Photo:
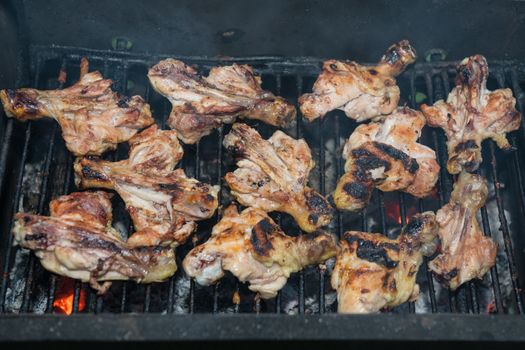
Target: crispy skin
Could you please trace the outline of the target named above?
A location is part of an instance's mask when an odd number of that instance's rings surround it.
[[[425,123],[424,118],[420,112],[404,107],[399,107],[394,113],[385,117],[384,121],[371,123],[358,126],[352,134],[345,145],[342,156],[346,159],[345,168],[345,173],[338,182],[333,198],[338,209],[353,211],[361,210],[368,204],[374,187],[384,191],[393,191],[400,190],[419,198],[425,197],[431,193],[437,181],[440,168],[436,160],[435,152],[431,149],[416,142]]]
[[[77,185],[81,188],[103,188],[115,190],[125,202],[137,232],[130,240],[135,244],[147,245],[168,244],[177,245],[182,244],[195,229],[195,221],[210,218],[214,213],[218,205],[218,186],[212,186],[187,177],[182,169],[173,170],[178,161],[182,158],[183,151],[177,139],[176,131],[161,131],[154,125],[140,133],[130,140],[129,158],[118,162],[112,162],[91,158],[78,159],[74,166]]]
[[[124,97],[111,90],[112,81],[108,79],[103,79],[102,74],[97,71],[83,75],[78,82],[70,87],[60,90],[51,90],[45,91],[27,88],[21,89],[0,91],[0,99],[8,116],[23,121],[39,119],[45,117],[53,118],[60,124],[67,149],[77,156],[90,155],[100,155],[105,151],[115,149],[117,144],[128,140],[140,130],[154,123],[149,106],[140,96]],[[83,70],[87,72],[87,60],[83,60]]]
[[[489,73],[486,59],[480,55],[475,55],[464,59],[457,67],[456,87],[449,94],[446,102],[442,100],[437,101],[433,106],[421,105],[421,110],[430,126],[443,128],[448,138],[447,145],[449,157],[447,169],[450,174],[457,174],[464,170],[471,172],[477,170],[482,161],[481,148],[482,141],[488,138],[493,139],[501,149],[510,149],[511,146],[506,138],[506,133],[517,130],[521,123],[521,115],[515,108],[516,101],[510,89],[498,89],[490,92],[486,86],[487,78]]]
[[[497,245],[491,238],[484,236],[476,217],[476,213],[485,203],[488,193],[486,181],[482,176],[462,172],[454,186],[450,202],[437,211],[437,220],[439,224],[439,236],[441,240],[441,253],[429,263],[429,267],[438,277],[442,284],[454,290],[464,283],[475,278],[481,279],[496,262]]]
[[[233,123],[237,117],[256,119],[275,126],[283,126],[295,119],[296,115],[295,107],[281,97],[277,97],[270,92],[261,89],[261,79],[253,73],[251,66],[234,64],[230,66],[212,68],[207,77],[200,76],[193,68],[186,66],[183,62],[172,59],[167,59],[160,62],[149,70],[148,76],[155,90],[169,99],[172,104],[172,109],[168,122],[169,127],[178,131],[179,138],[186,143],[195,143],[202,137],[209,134],[224,123]]]
[[[301,235],[297,237],[286,236],[264,211],[253,208],[246,209],[239,214],[233,204],[225,210],[224,217],[214,226],[210,239],[203,244],[196,247],[190,251],[183,261],[183,267],[187,274],[202,285],[211,285],[223,277],[225,271],[230,271],[242,282],[248,282],[250,290],[259,293],[262,298],[267,299],[275,297],[278,291],[283,287],[291,273],[299,271],[309,265],[318,264],[336,255],[336,242],[334,236],[321,231],[308,235]]]
[[[404,40],[391,46],[376,67],[367,67],[354,62],[331,60],[324,62],[322,71],[313,87],[313,93],[305,94],[299,98],[300,109],[305,118],[312,121],[323,116],[330,111],[336,109],[343,110],[348,117],[359,122],[371,119],[377,119],[394,111],[398,104],[400,96],[400,91],[396,83],[395,77],[401,73],[407,66],[415,61],[416,53],[408,41]]]
[[[379,234],[354,231],[348,231],[340,242],[335,266],[332,275],[331,283],[333,288],[337,290],[338,312],[343,313],[373,313],[385,308],[392,308],[410,300],[418,299],[419,287],[416,283],[416,275],[424,256],[429,256],[435,251],[438,226],[433,212],[426,212],[412,217],[402,231],[399,237],[393,240]]]
[[[290,214],[304,231],[312,232],[319,228],[328,224],[332,218],[332,208],[326,199],[314,190],[306,186],[309,174],[314,165],[309,148],[304,140],[296,140],[279,131],[275,132],[270,139],[264,140],[257,131],[244,124],[235,123],[230,133],[224,138],[224,146],[238,158],[236,171],[225,174],[225,179],[231,189],[231,193],[241,204],[261,209],[268,212],[279,211]]]
[[[46,269],[57,274],[89,282],[92,287],[103,294],[109,287],[111,282],[99,283],[104,281],[121,280],[131,280],[141,283],[147,283],[163,281],[173,275],[177,268],[173,248],[157,246],[136,246],[122,240],[119,234],[111,227],[112,211],[109,194],[101,191],[95,192],[78,192],[57,198],[50,203],[51,216],[44,216],[21,213],[16,214],[13,232],[15,242],[25,248],[33,250]]]

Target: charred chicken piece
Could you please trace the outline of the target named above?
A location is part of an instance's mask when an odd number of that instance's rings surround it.
[[[268,140],[264,140],[257,131],[244,124],[233,124],[231,132],[224,139],[224,146],[238,158],[236,171],[225,174],[225,179],[231,189],[231,193],[241,204],[261,209],[267,212],[278,211],[287,213],[294,217],[301,229],[307,232],[312,232],[321,227],[329,224],[332,218],[332,208],[326,199],[314,190],[306,186],[309,174],[314,165],[309,147],[304,140],[296,140],[277,130]]]
[[[359,122],[371,119],[377,119],[394,111],[398,104],[400,96],[400,91],[395,79],[407,66],[415,61],[416,53],[408,41],[404,40],[391,46],[383,56],[377,66],[371,67],[364,66],[354,62],[330,60],[324,62],[322,71],[313,87],[313,93],[305,94],[299,98],[300,109],[305,118],[312,121],[323,116],[330,111],[336,109],[343,110],[348,117]]]
[[[109,194],[101,191],[95,192],[78,192],[60,197],[50,202],[50,217],[23,213],[16,214],[13,232],[15,242],[25,248],[32,250],[46,269],[54,273],[87,282],[102,294],[109,288],[112,280],[131,280],[142,283],[160,282],[172,276],[177,269],[174,250],[168,247],[156,246],[137,246],[123,240],[117,231],[111,227],[112,211]]]
[[[439,235],[441,242],[441,253],[429,263],[429,267],[444,285],[454,290],[464,283],[472,279],[481,279],[496,262],[497,244],[483,234],[476,217],[476,213],[485,203],[488,193],[488,189],[485,179],[481,176],[462,172],[454,186],[449,203],[442,207],[437,213],[437,219],[439,226]]]
[[[137,232],[130,240],[133,244],[148,245],[168,244],[177,245],[182,244],[195,229],[195,221],[210,218],[214,213],[218,205],[218,186],[212,186],[187,177],[182,169],[173,170],[175,165],[182,157],[183,151],[177,139],[177,131],[161,131],[154,125],[133,137],[129,142],[131,146],[128,159],[116,162],[111,162],[95,158],[78,159],[74,166],[77,186],[81,188],[100,188],[113,189],[122,197],[130,214]]]
[[[260,294],[263,299],[273,298],[284,285],[291,273],[300,271],[306,266],[320,263],[336,255],[336,242],[333,236],[320,230],[312,234],[295,237],[286,236],[264,211],[254,208],[247,208],[239,214],[234,204],[226,209],[222,220],[214,226],[210,239],[203,244],[196,247],[190,251],[183,261],[183,267],[187,274],[200,284],[205,286],[213,284],[223,277],[225,271],[229,271],[241,281],[250,283],[249,289]]]
[[[87,60],[83,59],[81,66],[81,77],[79,81],[70,87],[59,90],[40,90],[27,88],[12,90],[0,90],[0,98],[7,115],[21,121],[34,120],[46,117],[55,119],[60,125],[67,148],[76,156],[91,155],[99,155],[108,150],[114,150],[117,144],[127,141],[139,131],[154,123],[149,106],[140,96],[125,97],[111,90],[112,80],[103,78],[99,71],[88,73]]]
[[[364,125],[359,125],[352,134],[346,143],[343,152],[343,156],[346,160],[345,167],[345,173],[339,181],[333,196],[334,202],[340,210],[358,211],[368,205],[374,186],[383,191],[391,191],[400,190],[419,198],[429,195],[433,189],[438,178],[440,168],[436,160],[435,152],[431,149],[416,142],[425,123],[425,119],[420,112],[404,107],[400,107],[393,114],[389,115],[381,122],[374,122]]]
[[[200,76],[194,69],[177,60],[167,58],[151,68],[148,74],[151,83],[156,91],[169,99],[172,104],[172,109],[168,122],[169,127],[178,131],[179,138],[184,142],[189,144],[197,142],[200,138],[209,134],[224,123],[233,123],[237,117],[256,119],[275,126],[283,126],[295,119],[296,113],[295,107],[281,97],[277,97],[268,91],[262,90],[260,77],[256,76],[250,66],[234,64],[230,66],[212,68],[207,77]]]
[[[521,115],[515,108],[516,101],[510,89],[500,89],[493,91],[489,91],[486,86],[488,74],[488,65],[485,58],[479,54],[464,59],[457,68],[456,86],[449,94],[446,102],[442,100],[436,102],[433,106],[421,105],[421,109],[429,125],[442,128],[448,137],[447,145],[449,158],[447,165],[448,173],[457,174],[464,170],[471,172],[477,170],[482,161],[481,148],[482,141],[488,138],[493,139],[501,149],[510,149],[511,146],[506,138],[506,133],[517,130],[521,123]]]
[[[338,312],[343,313],[373,313],[385,308],[392,308],[405,302],[417,299],[419,292],[419,287],[416,283],[416,276],[424,256],[431,256],[436,248],[436,242],[438,227],[435,216],[432,212],[424,212],[411,218],[397,239],[391,239],[379,234],[354,231],[346,232],[339,244],[339,249],[331,280],[332,287],[337,290]]]

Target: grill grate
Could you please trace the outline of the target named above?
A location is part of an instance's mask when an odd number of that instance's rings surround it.
[[[1,231],[0,245],[2,278],[0,289],[1,313],[52,313],[56,311],[53,306],[64,278],[46,272],[34,256],[12,245],[10,230],[14,213],[21,210],[48,214],[48,202],[57,196],[74,191],[72,168],[73,156],[67,152],[56,122],[40,121],[24,124],[9,120],[1,115],[4,139],[0,155]],[[427,269],[427,259],[417,275],[421,290],[420,300],[402,305],[389,312],[396,313],[523,313],[523,295],[522,288],[525,239],[523,232],[525,213],[524,170],[523,156],[525,140],[523,128],[509,137],[517,149],[509,155],[494,147],[492,141],[484,143],[484,163],[479,172],[488,179],[490,191],[488,203],[481,211],[481,221],[485,234],[492,237],[499,243],[498,262],[482,281],[471,281],[453,292],[443,289]],[[335,294],[329,282],[332,264],[309,268],[292,276],[274,300],[260,300],[229,274],[216,286],[202,287],[189,280],[181,269],[167,282],[149,286],[116,281],[106,296],[98,296],[86,284],[76,281],[71,291],[72,313],[127,313],[131,312],[180,313],[332,313],[336,311]],[[158,123],[165,129],[170,106],[167,100],[151,90],[146,76],[147,68],[165,57],[61,47],[37,47],[31,47],[31,86],[52,89],[63,87],[57,80],[59,69],[67,72],[66,87],[77,80],[80,57],[89,57],[91,70],[98,69],[106,77],[114,79],[114,89],[127,95],[140,94],[150,103]],[[371,204],[360,214],[337,213],[329,229],[340,236],[348,229],[381,232],[394,238],[412,214],[428,210],[437,210],[448,201],[454,180],[445,170],[446,151],[444,134],[439,130],[425,128],[420,141],[435,149],[442,168],[436,197],[418,200],[404,194],[374,192]],[[331,193],[344,168],[339,152],[356,124],[339,111],[333,111],[325,118],[312,123],[304,122],[300,116],[296,124],[284,131],[296,138],[304,137],[310,146],[317,165],[311,175],[311,185],[323,194]],[[197,65],[204,73],[214,65],[238,62],[251,64],[263,79],[263,87],[296,102],[303,91],[310,91],[323,60],[301,58],[285,60],[279,57],[255,57],[218,59],[181,57],[186,63]],[[206,182],[223,185],[222,176],[234,168],[231,158],[222,148],[222,139],[231,126],[225,126],[194,145],[184,145],[185,155],[180,165],[189,175]],[[418,63],[397,79],[402,91],[402,102],[417,109],[416,92],[426,94],[426,104],[445,97],[451,86],[450,80],[455,75],[454,62]],[[513,89],[521,112],[524,97],[525,65],[520,62],[491,62],[489,88],[509,87]],[[134,230],[121,200],[114,198],[114,224],[125,235]],[[285,214],[273,213],[273,217],[288,234],[297,234],[299,230],[291,218]],[[219,213],[215,218],[199,223],[196,245],[206,240],[212,226],[221,218]],[[117,150],[106,155],[108,159],[117,160],[127,158],[127,145],[121,144]],[[266,139],[275,129],[261,123],[246,121],[258,129]],[[218,197],[223,206],[232,201],[227,189],[224,185]],[[180,261],[194,244],[190,242],[176,250],[180,267]]]

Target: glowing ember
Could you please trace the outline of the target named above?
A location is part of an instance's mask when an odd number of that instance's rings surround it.
[[[494,300],[487,304],[486,311],[488,313],[497,313],[497,310],[496,305]]]
[[[400,208],[400,204],[397,202],[387,203],[385,210],[387,217],[395,222],[400,225],[402,224],[402,220]],[[407,220],[418,212],[418,209],[415,207],[407,207],[406,210],[406,220]]]
[[[73,312],[75,280],[68,278],[61,278],[58,284],[58,288],[55,294],[55,299],[53,303],[53,307],[56,312],[64,314],[69,315]],[[85,292],[81,288],[78,303],[78,312],[82,311],[85,307]]]

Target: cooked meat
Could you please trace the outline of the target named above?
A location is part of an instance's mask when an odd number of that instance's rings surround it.
[[[483,177],[462,172],[454,186],[449,203],[442,207],[437,213],[437,219],[439,226],[439,236],[441,240],[441,253],[429,263],[429,267],[438,277],[441,282],[452,290],[454,290],[464,283],[475,278],[481,279],[496,262],[497,244],[483,234],[476,217],[476,213],[485,203],[488,192],[487,184]]]
[[[46,269],[57,274],[89,282],[92,287],[102,293],[108,289],[112,280],[131,280],[141,283],[147,283],[163,281],[173,275],[177,269],[174,250],[168,247],[154,246],[137,246],[123,240],[117,231],[111,227],[112,213],[110,194],[101,191],[96,192],[78,192],[57,198],[50,203],[50,217],[23,213],[16,214],[13,231],[15,242],[23,247],[34,251]]]
[[[314,165],[309,147],[304,140],[296,140],[279,131],[275,132],[268,140],[264,140],[257,131],[244,124],[233,124],[231,132],[224,139],[224,146],[238,158],[236,171],[225,174],[225,179],[231,189],[231,193],[241,204],[261,209],[267,212],[278,211],[290,214],[304,231],[311,232],[330,223],[332,216],[332,208],[326,199],[314,190],[306,186],[309,174]]]
[[[149,70],[148,76],[155,90],[169,99],[172,104],[172,109],[168,122],[169,127],[178,131],[179,138],[186,143],[195,143],[202,137],[209,134],[224,123],[233,123],[237,117],[256,119],[275,126],[283,126],[295,119],[296,113],[295,107],[282,98],[262,89],[260,77],[256,76],[250,66],[234,64],[229,66],[211,68],[208,77],[202,77],[192,68],[179,61],[172,59],[167,59],[160,62]]]
[[[82,66],[82,75],[79,81],[70,87],[59,90],[49,90],[45,91],[27,88],[12,90],[0,90],[0,98],[7,115],[22,121],[31,120],[47,117],[55,119],[60,125],[67,148],[76,156],[91,155],[100,155],[105,151],[115,149],[118,143],[127,141],[140,130],[154,123],[149,106],[140,96],[125,97],[111,90],[112,80],[104,79],[98,71],[87,73],[87,60],[83,59]]]
[[[433,212],[424,212],[411,218],[397,239],[391,239],[379,234],[354,231],[346,232],[339,244],[339,249],[331,281],[333,288],[337,290],[338,312],[343,313],[369,313],[376,312],[384,308],[392,308],[405,302],[417,299],[419,292],[419,287],[416,283],[416,276],[424,256],[429,256],[435,251],[438,226]]]
[[[408,41],[404,40],[391,46],[387,51],[377,66],[371,67],[364,66],[354,62],[330,60],[324,62],[322,71],[313,87],[313,93],[302,95],[299,99],[300,109],[305,118],[311,121],[323,116],[330,111],[336,109],[343,110],[348,117],[360,122],[370,119],[377,119],[394,111],[398,104],[400,96],[400,91],[396,83],[395,77],[401,73],[407,66],[415,61],[416,53]]]
[[[421,113],[405,107],[400,107],[393,114],[389,115],[381,122],[374,122],[364,125],[359,125],[352,134],[345,145],[342,156],[346,159],[345,168],[345,173],[338,182],[333,198],[338,209],[354,211],[362,209],[368,204],[374,187],[384,191],[393,191],[400,190],[419,198],[429,195],[433,189],[438,178],[440,168],[436,160],[435,152],[431,149],[416,142],[426,121]]]
[[[130,141],[129,159],[116,162],[111,162],[95,158],[78,159],[74,165],[77,185],[81,188],[103,188],[115,190],[123,199],[134,223],[135,229],[139,231],[130,239],[134,244],[147,245],[170,244],[175,245],[182,244],[195,229],[194,221],[209,218],[213,215],[218,205],[218,186],[212,186],[187,177],[182,169],[172,170],[181,158],[183,151],[177,139],[177,131],[161,131],[154,125],[133,137]]]
[[[512,89],[500,89],[493,91],[489,91],[486,86],[487,78],[489,73],[486,59],[480,55],[475,55],[464,59],[457,67],[456,87],[449,94],[446,102],[442,100],[436,102],[433,106],[421,105],[421,109],[429,125],[442,128],[448,137],[447,145],[449,157],[446,169],[452,174],[457,174],[464,170],[471,172],[477,170],[482,161],[481,148],[482,141],[488,138],[493,139],[500,148],[507,149],[512,148],[506,137],[506,133],[518,129],[521,123],[521,115],[515,108],[516,101],[512,94]]]
[[[226,209],[223,218],[214,226],[210,239],[203,244],[196,247],[188,253],[183,262],[183,267],[187,274],[202,285],[210,285],[222,278],[225,270],[229,271],[242,282],[248,282],[250,291],[258,292],[263,299],[275,297],[277,293],[285,284],[291,273],[299,271],[309,265],[318,264],[334,256],[336,252],[335,237],[319,230],[312,234],[295,237],[286,236],[264,211],[254,208],[247,208],[239,214],[234,204]]]

